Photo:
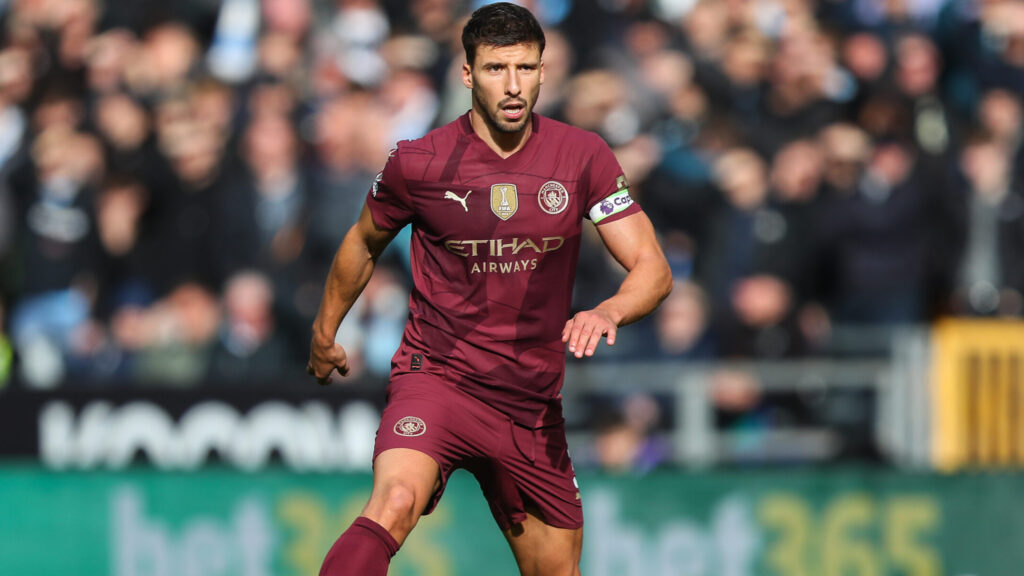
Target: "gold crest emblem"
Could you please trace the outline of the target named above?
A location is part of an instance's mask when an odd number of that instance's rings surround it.
[[[504,183],[491,185],[491,208],[494,214],[503,220],[508,220],[511,216],[515,214],[518,208],[518,196],[516,184],[511,184]]]

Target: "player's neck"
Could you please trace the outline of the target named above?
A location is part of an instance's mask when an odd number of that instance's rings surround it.
[[[470,112],[469,117],[474,133],[497,154],[503,158],[508,158],[524,147],[532,132],[532,114],[527,119],[526,124],[522,131],[511,133],[503,132],[492,127],[474,107]]]

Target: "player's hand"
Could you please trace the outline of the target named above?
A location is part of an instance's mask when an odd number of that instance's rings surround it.
[[[347,376],[350,370],[346,352],[343,347],[332,340],[327,342],[318,342],[318,338],[314,338],[311,347],[310,359],[307,368],[307,372],[316,378],[319,385],[328,385],[331,380],[331,373],[336,370],[340,376]]]
[[[617,328],[617,324],[608,312],[600,309],[594,309],[587,311],[581,311],[568,320],[562,332],[562,342],[568,344],[569,351],[574,354],[576,358],[589,357],[593,355],[602,336],[606,337],[607,345],[614,345]]]

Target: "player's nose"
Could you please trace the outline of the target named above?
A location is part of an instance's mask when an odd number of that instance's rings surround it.
[[[508,74],[508,79],[506,83],[506,93],[514,96],[520,94],[520,85],[517,73],[514,71]]]

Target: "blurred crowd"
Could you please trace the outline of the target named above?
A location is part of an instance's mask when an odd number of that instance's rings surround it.
[[[478,0],[0,0],[0,383],[15,373],[28,384],[154,382],[185,386],[266,380],[303,372],[313,317],[329,262],[395,141],[417,137],[469,110],[469,92],[461,85],[461,26]],[[826,353],[835,327],[920,324],[944,315],[1020,316],[1024,310],[1024,0],[526,0],[547,29],[546,78],[536,112],[600,133],[612,145],[638,199],[652,219],[674,271],[677,287],[655,315],[632,330],[606,357],[709,359],[802,357]],[[409,283],[407,243],[398,238],[339,334],[360,373],[383,378],[405,321]],[[591,307],[614,291],[622,274],[589,227],[579,265],[575,307]]]

